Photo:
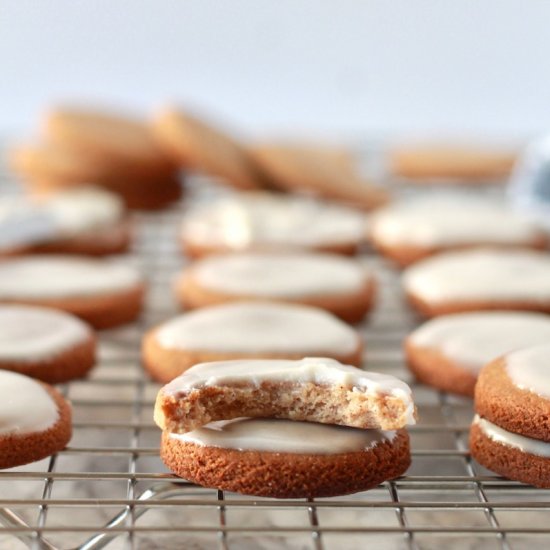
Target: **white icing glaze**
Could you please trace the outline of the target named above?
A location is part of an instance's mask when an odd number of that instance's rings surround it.
[[[454,194],[433,195],[392,205],[381,211],[377,212],[372,221],[371,228],[373,236],[377,241],[389,245],[405,245],[425,247],[439,247],[474,244],[521,244],[530,242],[541,233],[541,229],[527,217],[513,211],[503,203],[475,198],[469,195],[453,193]]]
[[[436,349],[454,362],[477,373],[488,362],[512,350],[550,341],[550,316],[543,314],[524,312],[489,311],[448,315],[430,320],[413,332],[410,336],[411,343],[416,346]]]
[[[344,354],[353,352],[358,347],[358,335],[353,329],[332,315],[322,310],[305,306],[286,304],[251,302],[226,304],[197,310],[177,317],[163,324],[156,332],[157,341],[163,347],[172,349],[201,350],[231,353],[260,353],[264,352],[297,353],[304,355],[311,353],[331,353]]]
[[[477,300],[482,301],[501,300],[524,301],[530,303],[549,302],[550,298],[550,255],[544,253],[525,250],[511,250],[478,249],[466,251],[450,252],[423,260],[404,271],[403,281],[405,289],[421,299],[431,302],[442,302],[458,300]]]
[[[510,379],[518,388],[530,391],[546,399],[550,399],[550,344],[546,343],[544,345],[540,345],[519,350],[508,354],[505,358],[506,371]],[[545,342],[549,342],[550,340],[547,336]]]
[[[121,198],[113,193],[98,189],[90,188],[82,188],[55,194],[43,203],[43,207],[52,214],[59,231],[65,235],[74,235],[117,223],[123,218],[125,208]]]
[[[85,341],[91,336],[91,331],[85,323],[69,314],[52,309],[19,305],[0,305],[0,361],[22,361],[45,360]]]
[[[543,441],[530,438],[510,432],[492,423],[487,420],[476,415],[474,418],[474,422],[488,438],[496,442],[519,450],[526,453],[546,458],[550,458],[550,443]]]
[[[121,199],[113,193],[92,188],[64,191],[36,201],[25,197],[8,197],[0,200],[0,247],[5,249],[45,242],[50,242],[60,238],[69,237],[114,225],[123,218],[124,208]]]
[[[369,275],[365,267],[350,259],[328,254],[234,254],[207,258],[193,265],[192,272],[195,279],[201,286],[218,291],[243,295],[267,297],[299,297],[323,294],[346,294],[360,291]]]
[[[53,426],[59,418],[59,413],[55,402],[42,385],[30,378],[10,371],[0,371],[0,435],[13,434],[22,435],[34,432],[41,432]]]
[[[102,260],[91,259],[74,256],[51,255],[47,256],[32,256],[7,260],[0,263],[0,299],[37,299],[95,295],[132,289],[142,281],[139,274],[131,267]]]
[[[240,250],[255,246],[280,248],[289,246],[302,247],[313,247],[321,245],[352,243],[364,240],[366,232],[366,215],[352,209],[320,202],[312,199],[265,193],[250,193],[222,199],[205,206],[200,206],[190,212],[182,224],[181,232],[183,238],[201,245],[212,245],[225,246],[235,250]]]
[[[364,371],[353,366],[343,365],[337,361],[327,358],[305,358],[301,360],[275,360],[261,359],[222,361],[198,364],[186,371],[163,388],[163,392],[168,395],[175,395],[206,387],[228,385],[245,382],[256,386],[266,381],[277,382],[312,383],[323,385],[340,385],[368,395],[390,395],[402,400],[408,406],[408,424],[414,424],[414,406],[411,391],[408,385],[391,375]]]
[[[196,430],[183,434],[171,434],[170,437],[180,441],[208,447],[215,447],[245,451],[249,450],[301,454],[334,454],[354,452],[371,449],[380,443],[393,441],[396,435],[395,431],[368,430],[332,425],[276,419],[250,419],[246,418],[227,421],[213,422]]]

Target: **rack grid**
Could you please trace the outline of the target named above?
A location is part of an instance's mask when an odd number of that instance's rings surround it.
[[[0,472],[0,549],[169,549],[271,549],[280,548],[325,550],[369,547],[382,549],[481,548],[488,550],[550,546],[550,493],[498,477],[469,459],[467,440],[472,411],[471,400],[449,396],[415,383],[404,365],[401,344],[405,335],[419,322],[407,307],[400,292],[398,271],[367,249],[361,258],[375,271],[380,286],[376,311],[360,327],[366,342],[365,368],[395,374],[412,385],[421,422],[410,429],[413,461],[407,475],[366,492],[343,497],[309,500],[282,500],[248,497],[199,487],[170,475],[158,457],[159,432],[152,420],[153,403],[159,386],[148,379],[140,366],[140,341],[144,330],[178,313],[171,291],[171,278],[185,263],[177,248],[176,229],[184,208],[181,204],[164,213],[135,214],[136,242],[132,252],[119,260],[133,262],[146,276],[150,286],[146,308],[141,320],[130,326],[100,333],[100,361],[88,378],[59,386],[74,407],[74,436],[67,448],[51,458],[23,467]]]

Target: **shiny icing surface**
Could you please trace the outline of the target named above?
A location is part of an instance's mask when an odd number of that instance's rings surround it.
[[[439,317],[428,321],[412,333],[409,338],[412,344],[419,347],[436,349],[454,362],[477,373],[485,364],[509,351],[550,341],[550,316],[543,314],[524,312],[488,311],[456,314]]]
[[[51,241],[62,238],[70,237],[115,224],[123,218],[124,208],[122,201],[117,195],[99,189],[89,188],[82,188],[73,190],[64,191],[40,200],[33,200],[26,197],[8,197],[0,200],[0,248],[11,248]]]
[[[507,431],[483,418],[476,415],[474,419],[474,424],[478,425],[482,432],[493,441],[519,450],[526,453],[546,458],[550,458],[550,443],[530,438]]]
[[[519,350],[508,354],[505,359],[505,366],[508,376],[511,380],[518,388],[530,391],[546,399],[550,399],[550,339],[547,337],[544,345],[540,345]]]
[[[91,337],[91,330],[81,320],[63,312],[52,309],[19,305],[0,305],[0,361],[22,361],[43,360],[69,349],[85,341]]]
[[[376,240],[388,245],[404,245],[424,247],[438,247],[474,244],[520,244],[532,241],[541,231],[538,226],[526,217],[513,211],[503,203],[485,199],[476,198],[463,194],[454,193],[450,194],[431,195],[390,206],[376,214],[372,220],[371,231]]]
[[[529,303],[546,302],[550,301],[550,255],[544,253],[525,250],[513,250],[478,249],[466,251],[449,252],[424,260],[407,269],[403,276],[403,283],[406,290],[419,298],[432,302],[443,302],[455,300],[477,300],[481,301],[502,300],[525,301]]]
[[[322,310],[305,306],[273,303],[247,302],[208,307],[193,311],[177,317],[163,324],[156,332],[157,341],[161,346],[171,349],[203,350],[233,353],[245,352],[250,353],[273,352],[306,354],[313,352],[351,353],[358,348],[358,335],[352,328],[335,317]]]
[[[10,371],[0,371],[0,435],[15,434],[20,435],[47,430],[55,424],[60,416],[55,402],[42,385],[30,378]]]
[[[241,254],[208,257],[192,266],[193,278],[202,286],[214,290],[234,294],[269,297],[300,297],[321,294],[346,294],[360,291],[369,277],[367,270],[356,262],[350,259],[327,254]]]
[[[90,259],[76,256],[48,255],[49,256],[35,256],[6,260],[0,263],[0,299],[30,299],[59,298],[75,296],[83,296],[121,291],[131,289],[140,284],[141,279],[137,271],[128,266],[109,262],[105,260]]]
[[[312,199],[265,193],[242,193],[235,197],[227,197],[205,206],[198,207],[189,213],[181,228],[182,237],[198,244],[225,246],[235,250],[241,250],[257,245],[277,248],[290,246],[307,247],[329,244],[355,243],[364,240],[366,232],[366,219],[365,215],[352,209],[320,202]]]
[[[207,447],[215,447],[245,451],[249,450],[301,454],[335,454],[357,452],[371,449],[381,443],[394,441],[395,431],[368,430],[324,424],[275,419],[253,419],[245,418],[227,421],[213,422],[196,430],[183,434],[171,434],[170,437],[185,442]]]
[[[279,360],[259,359],[222,361],[198,364],[186,371],[167,385],[161,390],[167,395],[175,395],[206,387],[247,383],[256,386],[266,382],[312,383],[322,385],[340,385],[368,395],[389,395],[401,399],[408,406],[408,424],[414,424],[414,404],[409,386],[395,377],[390,375],[364,371],[355,367],[342,364],[335,360],[327,358],[306,358],[299,360]]]

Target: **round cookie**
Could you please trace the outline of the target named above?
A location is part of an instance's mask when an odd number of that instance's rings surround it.
[[[287,142],[258,144],[251,149],[251,154],[265,172],[270,175],[275,185],[289,192],[303,192],[350,204],[365,210],[372,210],[388,202],[389,194],[383,189],[372,185],[360,177],[351,154],[345,150],[319,145]]]
[[[271,187],[268,177],[261,171],[247,151],[237,140],[196,117],[170,106],[158,113],[153,123],[154,131],[159,143],[164,149],[177,163],[185,168],[190,168],[220,178],[220,182],[234,187],[238,189],[256,189],[266,187]]]
[[[161,457],[167,467],[177,475],[200,485],[251,495],[278,498],[312,498],[342,495],[366,490],[403,474],[410,464],[409,436],[405,431],[387,432],[275,419],[240,419],[235,421],[215,423],[186,434],[162,434]]]
[[[475,393],[475,407],[477,415],[473,422],[470,437],[471,455],[484,466],[502,475],[540,487],[550,487],[550,394],[548,380],[550,369],[550,344],[545,344],[512,352],[490,363],[481,371]]]
[[[51,110],[44,119],[43,133],[47,140],[68,150],[76,151],[84,158],[100,166],[106,167],[105,171],[123,170],[125,175],[142,177],[147,176],[152,179],[162,179],[174,173],[174,164],[158,143],[150,127],[141,121],[106,111],[84,109],[68,106]]]
[[[70,405],[56,389],[15,372],[0,370],[0,468],[10,468],[39,460],[63,449],[70,439],[72,430]]]
[[[447,315],[430,320],[410,334],[406,339],[405,346],[408,367],[421,382],[445,391],[462,395],[473,396],[477,377],[482,367],[492,360],[512,350],[543,343],[550,340],[550,317],[544,314],[525,312],[490,311]]]
[[[63,310],[78,316],[97,328],[110,328],[136,320],[141,311],[145,288],[143,281],[137,271],[130,267],[101,260],[75,256],[52,255],[50,256],[37,256],[5,260],[0,263],[0,303],[15,303],[50,307]]]
[[[365,215],[353,209],[329,204],[306,198],[264,193],[248,193],[237,196],[222,198],[204,205],[200,205],[189,211],[183,221],[180,232],[181,245],[185,253],[192,257],[199,257],[210,254],[252,250],[263,251],[298,249],[307,249],[344,254],[354,254],[366,238],[367,222]]]
[[[389,162],[391,172],[395,175],[413,180],[424,180],[428,183],[432,180],[457,180],[466,183],[471,183],[495,180],[506,178],[511,173],[517,157],[516,153],[510,151],[450,144],[444,145],[433,143],[425,143],[400,147],[396,147],[390,151]]]
[[[132,165],[104,164],[79,152],[53,143],[38,144],[19,145],[10,151],[10,163],[13,171],[20,176],[27,192],[35,196],[42,196],[93,184],[118,194],[129,208],[142,209],[156,209],[166,207],[169,203],[179,200],[182,194],[179,174],[174,170],[167,174],[153,174],[138,172]]]
[[[196,262],[182,272],[176,282],[176,294],[183,307],[190,309],[235,301],[265,301],[286,302],[314,306],[328,311],[349,322],[359,322],[369,311],[374,301],[375,287],[373,278],[364,266],[350,259],[334,255],[322,254],[248,254],[244,253],[209,257]]]
[[[405,266],[438,252],[462,248],[469,248],[483,246],[516,247],[541,249],[546,247],[548,239],[544,231],[530,219],[512,210],[503,203],[475,198],[465,194],[454,193],[452,194],[430,195],[392,205],[374,214],[370,226],[370,234],[373,244],[380,252],[400,265]]]
[[[61,192],[41,200],[32,200],[22,197],[9,197],[0,201],[0,256],[35,253],[51,253],[97,255],[104,255],[124,252],[129,246],[131,238],[131,229],[122,202],[115,194],[92,188],[83,188]]]
[[[550,312],[550,255],[540,252],[520,250],[476,249],[464,251],[447,252],[421,261],[405,270],[403,277],[403,286],[409,300],[415,309],[422,314],[429,317],[464,311],[491,310],[516,310]]]
[[[307,356],[324,356],[333,358],[343,363],[360,366],[363,345],[358,333],[341,321],[325,311],[305,306],[264,302],[241,303],[237,302],[204,308],[187,313],[166,322],[148,332],[144,337],[142,349],[143,363],[153,378],[162,382],[168,382],[195,364],[208,362],[246,358],[298,359]]]
[[[0,305],[0,369],[13,371],[50,383],[60,383],[84,376],[95,365],[96,351],[96,337],[91,328],[78,318],[58,310],[22,305]]]

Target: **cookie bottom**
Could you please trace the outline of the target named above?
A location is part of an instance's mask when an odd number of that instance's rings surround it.
[[[38,361],[16,361],[6,362],[0,361],[0,369],[19,373],[47,383],[55,384],[69,381],[75,379],[84,377],[95,364],[96,358],[96,341],[95,336],[90,336],[87,340],[60,353],[46,360]]]
[[[406,341],[405,350],[407,366],[417,379],[422,383],[443,391],[469,397],[474,397],[474,390],[477,379],[476,373],[452,361],[436,349],[428,348],[420,348]]]
[[[377,486],[382,482],[402,475],[410,465],[410,455],[409,436],[405,430],[399,430],[392,442],[386,441],[364,451],[330,455],[281,453],[258,451],[247,451],[203,446],[171,438],[167,432],[163,432],[161,446],[161,458],[170,470],[180,477],[200,485],[249,495],[276,498],[316,498],[343,495],[363,491]]]
[[[13,303],[49,307],[62,310],[72,314],[86,321],[96,328],[101,329],[112,328],[132,322],[140,315],[146,288],[141,284],[133,288],[115,293],[95,296],[77,297],[44,300],[37,299],[5,300],[1,303]]]
[[[176,297],[183,308],[188,310],[203,307],[239,301],[268,301],[306,305],[320,308],[330,312],[348,323],[355,324],[361,322],[373,307],[376,295],[376,284],[373,279],[367,280],[359,291],[346,294],[336,294],[316,295],[293,298],[278,298],[270,300],[264,296],[232,295],[202,287],[194,278],[191,272],[185,272],[178,278],[175,287]]]
[[[491,311],[495,310],[508,311],[518,311],[550,313],[550,301],[542,302],[531,302],[519,300],[471,300],[451,301],[432,303],[422,299],[411,292],[407,292],[406,296],[409,303],[421,316],[429,318],[456,313],[476,311]]]
[[[519,449],[497,442],[484,433],[478,424],[474,423],[471,427],[470,434],[470,449],[472,457],[483,466],[507,478],[542,488],[550,488],[550,459],[524,452]]]
[[[10,434],[0,435],[0,469],[10,468],[41,460],[63,449],[69,441],[72,435],[71,408],[69,404],[61,394],[54,388],[44,385],[46,390],[56,403],[59,413],[59,417],[55,424],[45,431],[25,434]]]

